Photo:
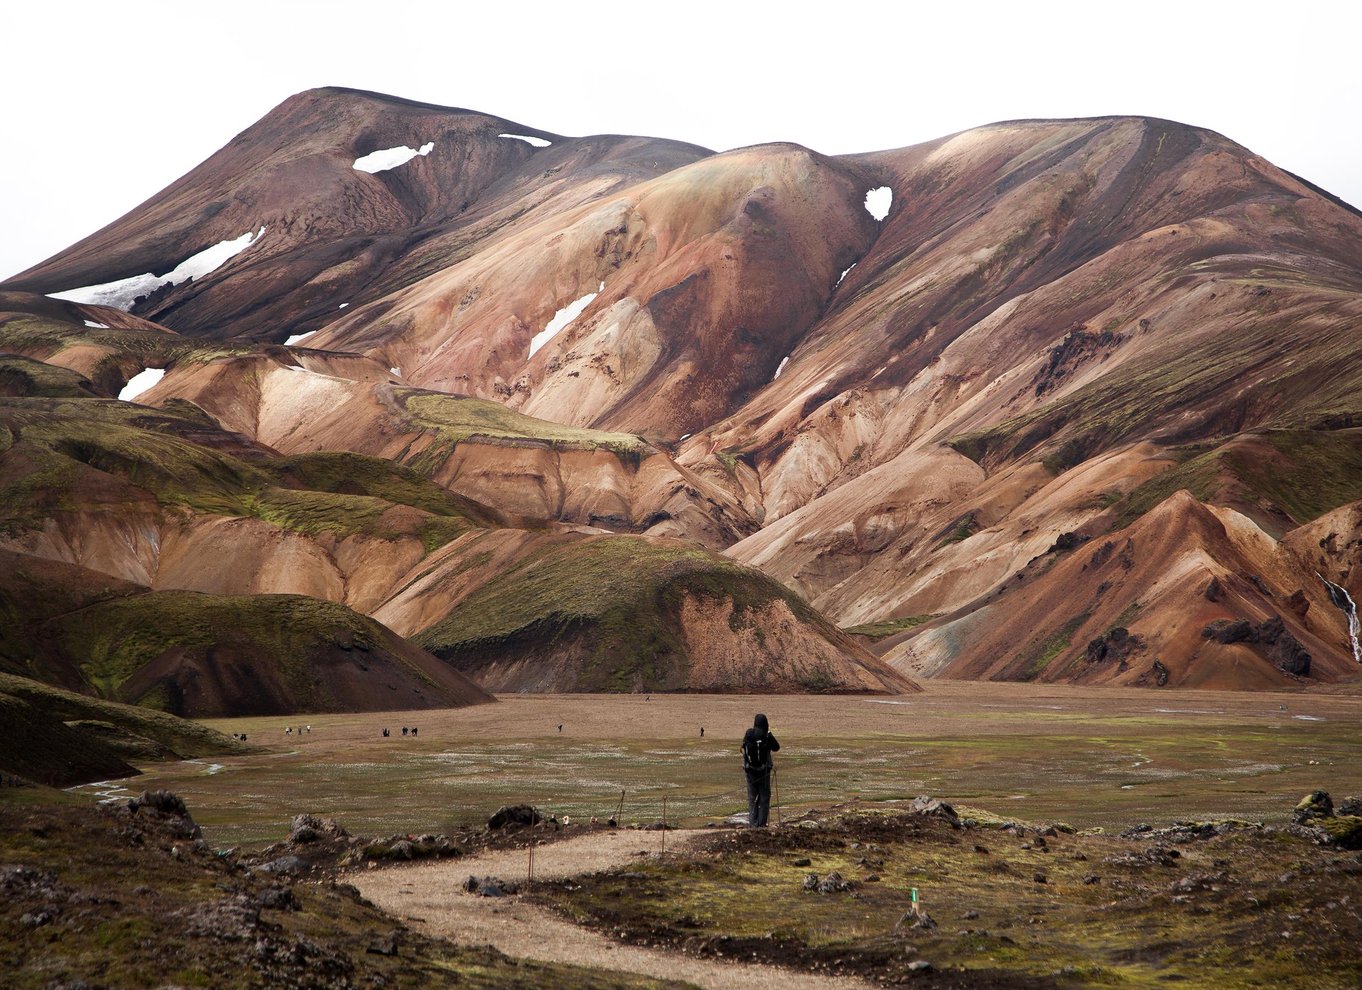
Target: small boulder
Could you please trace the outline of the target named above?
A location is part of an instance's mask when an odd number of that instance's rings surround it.
[[[1318,819],[1328,818],[1334,816],[1334,809],[1332,800],[1328,792],[1323,790],[1317,790],[1303,797],[1294,810],[1292,819],[1295,824],[1312,824]]]
[[[537,810],[531,806],[526,804],[511,806],[504,806],[491,816],[488,821],[488,829],[493,830],[498,830],[509,827],[521,827],[538,825],[543,819]]]
[[[941,800],[924,795],[916,798],[911,802],[907,809],[909,814],[927,816],[940,817],[946,820],[954,827],[960,827],[960,818],[951,805]]]
[[[1347,815],[1317,820],[1315,824],[1329,835],[1330,844],[1345,849],[1362,849],[1362,816]]]
[[[306,868],[306,863],[297,856],[283,856],[264,863],[255,868],[257,872],[268,874],[294,874],[303,872]]]
[[[837,871],[832,871],[819,881],[816,888],[819,893],[835,893],[850,890],[854,886],[853,882],[846,879]]]

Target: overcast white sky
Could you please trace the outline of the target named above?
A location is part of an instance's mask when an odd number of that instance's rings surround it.
[[[7,7],[0,173],[0,278],[20,272],[111,221],[185,173],[290,94],[319,85],[343,85],[488,112],[564,135],[642,132],[721,149],[774,140],[792,140],[828,154],[900,147],[999,119],[1125,114],[1165,117],[1212,128],[1357,205],[1362,205],[1362,138],[1356,46],[1362,33],[1362,5],[1355,2],[1236,3],[1150,0],[1142,3],[826,3],[769,2],[419,3],[400,0],[313,2],[20,2]]]

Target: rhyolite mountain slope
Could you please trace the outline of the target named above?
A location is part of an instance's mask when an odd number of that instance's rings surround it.
[[[73,370],[12,353],[0,360],[0,531],[1,667],[69,688],[194,716],[455,706],[492,699],[450,661],[480,627],[479,656],[494,655],[500,642],[535,648],[555,665],[555,678],[532,678],[515,689],[604,687],[619,690],[741,690],[912,691],[916,688],[771,579],[692,542],[610,535],[608,554],[580,548],[601,542],[600,532],[497,511],[448,490],[409,466],[351,451],[309,451],[288,456],[220,426],[201,406],[171,397],[158,408],[101,397],[99,385]],[[554,456],[601,453],[625,472],[644,458],[638,437],[559,427],[485,401],[424,392],[402,400],[433,399],[460,407],[441,421],[439,452],[469,447],[468,430],[481,430],[489,450],[548,449],[539,432],[568,447]],[[0,320],[0,339],[31,350],[64,344],[74,325],[39,321],[30,314]],[[481,590],[489,585],[516,603],[513,625],[503,628]],[[249,355],[209,358],[216,362],[268,364],[292,352],[268,346]],[[192,347],[177,358],[179,373],[192,376],[206,358]],[[417,645],[430,627],[439,625],[442,660]],[[282,378],[324,381],[331,377],[287,363]],[[553,575],[548,595],[527,593],[546,574]],[[590,670],[574,674],[568,659],[590,659]],[[64,361],[76,349],[59,347],[49,358]],[[347,362],[318,352],[327,368]],[[412,459],[432,470],[439,459]]]
[[[294,96],[193,172],[121,220],[7,284],[14,300],[175,267],[193,250],[265,228],[249,247],[207,276],[156,293],[131,308],[209,349],[166,358],[167,376],[139,401],[166,406],[187,400],[225,427],[290,455],[341,449],[392,459],[515,518],[698,541],[771,575],[843,625],[932,616],[873,645],[904,673],[1255,688],[1357,677],[1346,620],[1322,580],[1362,595],[1355,513],[1362,492],[1362,215],[1216,133],[1168,121],[1130,117],[1000,123],[899,150],[830,158],[790,144],[715,153],[658,139],[558,136],[487,116],[332,88]],[[88,346],[36,347],[31,325],[16,352],[94,375]],[[428,153],[373,176],[352,166],[363,153],[435,142]],[[878,186],[893,191],[888,216],[878,221],[862,202]],[[316,330],[298,348],[251,347]],[[513,410],[557,426],[527,429]]]

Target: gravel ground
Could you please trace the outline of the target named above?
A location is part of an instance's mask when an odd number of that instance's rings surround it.
[[[467,944],[491,944],[508,955],[633,972],[653,977],[687,981],[708,990],[801,990],[805,988],[868,988],[863,981],[798,973],[776,967],[701,959],[673,952],[618,944],[515,897],[489,898],[463,892],[462,883],[470,875],[524,881],[529,860],[525,850],[509,850],[456,860],[381,870],[357,871],[345,877],[375,904],[423,932]],[[535,848],[535,877],[541,879],[562,878],[616,868],[660,853],[661,833],[611,829]],[[699,829],[667,832],[667,850],[686,848],[697,836],[713,834]]]

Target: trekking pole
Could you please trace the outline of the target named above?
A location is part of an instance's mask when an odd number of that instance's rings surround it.
[[[773,784],[775,792],[776,807],[777,813],[778,825],[783,825],[777,769],[773,765],[772,770]]]
[[[625,790],[622,788],[615,817],[615,821],[617,825],[620,823],[625,795]]]

